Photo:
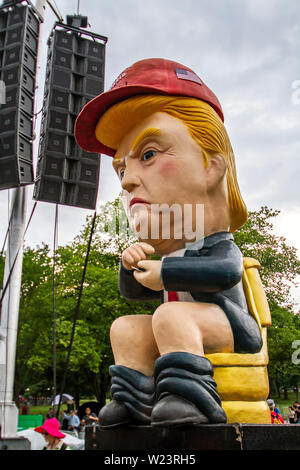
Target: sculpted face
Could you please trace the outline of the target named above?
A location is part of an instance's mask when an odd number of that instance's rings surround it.
[[[147,234],[143,233],[140,239],[147,242],[156,248],[156,252],[167,253],[183,247],[186,241],[184,232],[179,239],[174,237],[174,231],[184,227],[184,206],[188,204],[192,211],[193,230],[195,230],[195,218],[197,204],[204,204],[205,210],[210,208],[212,196],[212,172],[210,166],[205,169],[201,149],[191,136],[183,122],[165,113],[157,112],[132,129],[130,133],[124,137],[116,153],[113,163],[115,169],[120,179],[125,199],[125,208],[130,222],[135,221],[135,225],[138,230],[147,221]],[[161,230],[162,224],[162,213],[155,210],[156,206],[164,204],[169,208],[175,204],[178,210],[170,213],[170,237],[166,239],[162,236]],[[153,237],[153,230],[156,223],[160,227],[159,237]]]

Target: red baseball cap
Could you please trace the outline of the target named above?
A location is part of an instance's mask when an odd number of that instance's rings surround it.
[[[216,96],[191,69],[179,63],[169,60],[158,58],[152,58],[139,61],[123,71],[117,78],[110,89],[110,90],[99,95],[86,104],[77,117],[75,124],[75,138],[78,145],[84,150],[90,152],[106,154],[110,156],[114,156],[115,150],[104,145],[98,141],[95,135],[95,128],[100,118],[110,107],[119,102],[138,94],[156,94],[186,96],[200,99],[206,102],[213,107],[213,108],[224,122],[224,118],[221,106]]]

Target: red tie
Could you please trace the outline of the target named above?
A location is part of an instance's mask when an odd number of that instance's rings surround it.
[[[168,291],[168,302],[174,301],[178,301],[178,295],[176,291]]]

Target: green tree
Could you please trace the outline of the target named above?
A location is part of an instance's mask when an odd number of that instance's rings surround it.
[[[274,234],[271,219],[278,216],[280,211],[263,206],[260,210],[249,212],[249,218],[245,225],[235,233],[235,241],[240,248],[245,257],[253,257],[261,264],[260,275],[265,288],[271,310],[279,306],[288,309],[293,309],[295,302],[291,297],[290,290],[292,285],[297,286],[297,277],[300,273],[300,262],[297,256],[297,252],[296,248],[287,245],[285,238]]]
[[[268,328],[268,345],[270,360],[268,368],[269,376],[271,387],[271,393],[276,394],[279,398],[281,389],[283,389],[285,399],[288,399],[288,387],[292,387],[298,390],[298,383],[300,374],[300,370],[298,362],[299,360],[296,353],[295,346],[299,349],[300,343],[299,316],[283,308],[278,307],[273,309],[272,314],[272,326]]]
[[[27,247],[24,251],[20,305],[19,324],[16,367],[15,388],[15,393],[16,397],[30,384],[40,384],[40,394],[44,394],[44,389],[49,387],[49,383],[51,379],[51,370],[48,371],[44,370],[42,376],[40,373],[40,368],[38,363],[32,370],[27,364],[34,350],[37,346],[36,342],[40,334],[44,334],[47,338],[47,343],[51,344],[52,318],[49,314],[52,309],[52,272],[51,259],[49,255],[49,248],[45,245],[34,249]]]
[[[268,328],[268,340],[269,362],[268,370],[271,388],[271,393],[279,395],[282,388],[286,398],[288,387],[293,386],[298,390],[299,366],[292,361],[293,350],[292,346],[294,342],[300,339],[299,316],[293,312],[295,303],[291,296],[290,291],[292,285],[297,285],[297,277],[300,273],[300,264],[297,254],[296,248],[287,245],[285,238],[274,234],[271,220],[278,216],[280,211],[263,206],[257,211],[250,212],[247,223],[235,234],[235,240],[244,256],[256,258],[261,265],[260,274],[269,303],[272,319],[272,326]]]

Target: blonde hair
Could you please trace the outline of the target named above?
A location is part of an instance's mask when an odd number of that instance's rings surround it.
[[[164,112],[184,122],[192,137],[200,146],[203,154],[205,167],[207,165],[211,155],[215,153],[223,155],[227,164],[227,182],[231,224],[230,229],[233,233],[246,222],[248,216],[247,209],[241,195],[237,179],[234,155],[228,135],[224,125],[219,116],[210,105],[203,101],[195,98],[164,95],[138,95],[116,104],[107,110],[99,120],[95,132],[96,138],[103,144],[113,149],[117,150],[125,135],[138,124],[151,115],[157,112]]]

